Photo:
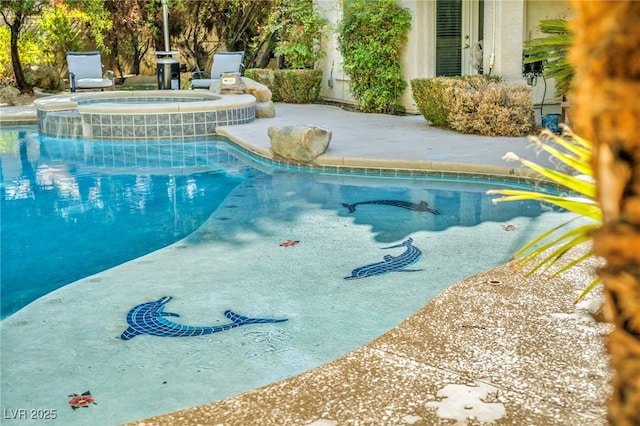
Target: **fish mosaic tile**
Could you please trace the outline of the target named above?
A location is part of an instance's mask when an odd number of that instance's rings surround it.
[[[233,322],[227,324],[211,326],[190,326],[176,323],[167,319],[166,317],[179,317],[179,314],[168,312],[164,312],[165,305],[171,301],[172,296],[166,296],[152,302],[146,302],[138,305],[131,309],[127,315],[127,322],[129,326],[120,336],[122,340],[129,340],[139,335],[146,334],[162,337],[185,337],[206,335],[224,331],[234,328],[246,325],[264,323],[277,323],[287,321],[287,319],[252,318],[240,315],[230,310],[225,311],[224,315]]]
[[[428,212],[438,216],[440,212],[436,210],[429,207],[427,201],[422,201],[419,203],[415,203],[397,200],[372,200],[370,201],[359,202],[352,204],[343,203],[342,205],[348,209],[350,214],[356,211],[356,206],[361,205],[384,205],[393,206],[409,210],[420,212]]]
[[[400,255],[395,257],[390,255],[385,255],[383,261],[357,268],[352,271],[350,276],[344,277],[345,280],[359,279],[386,274],[392,272],[417,272],[422,270],[417,270],[405,269],[409,266],[415,263],[420,259],[422,252],[416,247],[412,245],[413,239],[409,238],[400,244],[382,248],[389,249],[405,247],[407,249]]]

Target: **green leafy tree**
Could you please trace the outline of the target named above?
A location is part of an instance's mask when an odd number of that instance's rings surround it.
[[[401,74],[401,54],[406,43],[411,25],[411,15],[408,10],[401,8],[397,0],[344,0],[344,15],[338,30],[338,42],[343,61],[343,69],[351,78],[349,89],[357,101],[358,108],[366,112],[375,112],[392,113],[401,110],[399,99],[407,85]]]
[[[245,64],[256,60],[258,52],[253,41],[257,38],[271,11],[279,5],[280,0],[266,1],[244,0],[176,0],[171,5],[170,12],[170,33],[176,41],[181,52],[192,58],[201,70],[209,70],[214,52],[223,49],[229,51],[245,51]],[[174,33],[173,28],[176,24],[179,31]]]
[[[266,22],[270,13],[279,5],[280,0],[266,1],[244,0],[219,0],[214,15],[215,21],[214,30],[218,40],[223,42],[227,50],[232,51],[245,51],[246,55],[245,64],[250,64],[258,59],[259,50],[251,48],[253,41],[258,37]]]
[[[125,75],[130,69],[125,70],[125,65],[130,65],[132,74],[140,75],[140,70],[143,59],[151,47],[155,28],[152,22],[151,10],[146,0],[105,0],[104,5],[112,20],[112,28],[105,33],[104,42],[115,58],[116,68],[121,76]]]
[[[26,32],[20,38],[18,44],[19,55],[23,64],[28,67],[33,64],[53,64],[53,59],[42,50],[42,44],[35,32]],[[0,46],[3,46],[0,50],[0,79],[9,78],[15,81],[11,57],[10,41],[11,37],[11,31],[6,25],[0,28]]]
[[[41,20],[38,23],[40,30],[46,39],[45,49],[55,57],[58,64],[65,64],[65,51],[73,51],[82,50],[85,44],[83,30],[90,22],[89,17],[83,12],[62,3],[52,8],[43,11]]]
[[[110,50],[104,44],[104,34],[111,28],[112,23],[102,1],[96,0],[69,1],[63,2],[56,2],[53,7],[46,9],[42,12],[42,17],[37,23],[43,38],[46,40],[45,49],[55,58],[61,72],[66,62],[65,55],[67,51],[82,50],[89,39],[99,49],[108,54]]]
[[[23,93],[33,93],[33,89],[30,84],[26,81],[24,74],[23,67],[19,51],[19,44],[21,36],[29,29],[29,23],[32,18],[40,15],[43,10],[51,3],[47,0],[0,0],[0,13],[5,23],[10,28],[10,53],[13,71],[18,89]]]
[[[265,31],[273,35],[276,42],[275,55],[283,57],[285,68],[300,69],[313,69],[318,61],[325,55],[321,45],[324,34],[324,30],[328,22],[314,7],[312,0],[281,0],[281,4],[277,7],[269,18]]]

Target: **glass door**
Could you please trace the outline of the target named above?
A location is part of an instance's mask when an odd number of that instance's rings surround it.
[[[483,20],[484,0],[437,0],[436,15],[436,76],[456,76],[482,73],[482,56]]]

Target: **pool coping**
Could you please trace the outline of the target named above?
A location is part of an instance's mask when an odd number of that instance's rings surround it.
[[[34,106],[36,110],[54,111],[55,110],[76,109],[89,113],[105,112],[112,113],[158,113],[199,111],[205,106],[211,110],[218,110],[245,107],[250,104],[255,104],[255,98],[251,95],[236,95],[230,96],[201,91],[182,90],[178,91],[153,90],[143,91],[124,91],[118,91],[73,93],[44,97],[34,100]],[[99,102],[104,98],[112,99],[125,98],[170,98],[176,96],[168,96],[177,93],[186,98],[208,98],[208,100],[187,102],[167,102],[156,105],[145,105],[145,111],[140,111],[140,104],[117,103]],[[93,103],[81,104],[87,101],[96,101]]]

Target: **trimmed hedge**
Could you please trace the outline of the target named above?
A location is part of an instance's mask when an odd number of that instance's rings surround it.
[[[272,93],[272,99],[274,102],[295,103],[312,103],[318,100],[319,98],[323,75],[321,70],[302,69],[284,69],[280,70],[264,69],[249,69],[245,71],[245,75],[250,78],[269,87]]]
[[[434,125],[448,127],[459,132],[495,136],[518,136],[533,133],[536,129],[531,91],[530,87],[513,83],[509,84],[501,83],[499,77],[473,76],[462,77],[442,77],[415,79],[411,81],[414,99],[421,114]]]

